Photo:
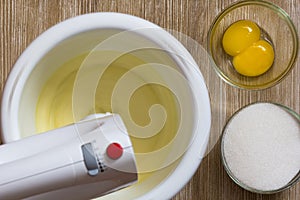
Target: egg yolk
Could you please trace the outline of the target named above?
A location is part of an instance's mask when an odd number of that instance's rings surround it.
[[[255,76],[260,75],[264,73],[272,66],[274,58],[274,51],[272,46],[267,42],[263,40],[259,40],[259,41],[255,43],[239,54],[233,58],[233,64],[237,72],[238,72],[243,75],[248,76]]]
[[[260,75],[264,73],[272,66],[274,59],[274,50],[271,44],[264,40],[260,38],[261,33],[259,28],[254,22],[247,20],[241,20],[232,24],[225,32],[223,36],[222,42],[223,48],[228,55],[233,56],[232,63],[237,72],[243,75],[248,76],[256,76]]]
[[[260,38],[260,29],[254,22],[247,20],[241,20],[236,22],[229,26],[229,28],[224,32],[222,43],[223,43],[223,47],[226,53],[232,56],[236,56],[255,42],[259,40]]]

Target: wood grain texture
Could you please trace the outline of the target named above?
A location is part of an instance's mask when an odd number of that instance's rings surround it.
[[[206,49],[207,35],[210,24],[219,12],[234,1],[230,0],[158,0],[101,0],[96,1],[88,0],[83,1],[75,0],[1,0],[0,5],[0,87],[2,92],[7,77],[14,63],[26,47],[40,34],[57,23],[71,17],[90,12],[118,12],[131,14],[148,20],[164,28],[169,29],[185,34]],[[247,91],[234,88],[221,81],[212,68],[207,65],[200,67],[205,79],[210,93],[212,110],[212,126],[208,152],[197,171],[191,180],[172,200],[272,200],[300,200],[300,183],[289,189],[278,194],[270,195],[253,194],[242,189],[232,182],[224,170],[220,158],[220,143],[219,138],[223,127],[231,115],[238,109],[250,103],[258,101],[271,101],[283,104],[300,113],[300,63],[299,59],[291,72],[280,84],[262,91]],[[284,9],[290,15],[298,31],[300,27],[300,0],[283,1],[279,0],[270,0]],[[198,62],[202,62],[198,54],[198,49],[186,43],[187,48]]]

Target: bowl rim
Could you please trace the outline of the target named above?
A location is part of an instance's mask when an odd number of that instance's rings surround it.
[[[207,45],[210,62],[216,72],[221,79],[228,84],[232,86],[240,89],[251,90],[261,90],[269,88],[279,83],[290,73],[296,62],[298,56],[299,50],[299,40],[296,27],[287,12],[280,7],[270,2],[262,0],[244,0],[233,3],[224,9],[216,16],[211,25],[208,32],[207,36],[208,40],[207,41]],[[230,11],[243,6],[247,6],[248,5],[257,5],[266,7],[281,14],[284,18],[288,25],[289,29],[291,32],[294,46],[291,59],[289,61],[287,68],[280,74],[274,79],[263,84],[257,85],[253,85],[241,84],[237,81],[234,81],[225,74],[223,72],[218,66],[215,62],[214,59],[211,43],[212,43],[212,36],[214,35],[215,29],[224,16],[228,14]]]
[[[200,125],[195,132],[200,131],[204,135],[196,134],[190,146],[182,157],[181,162],[177,165],[175,170],[159,184],[137,199],[158,199],[163,198],[168,199],[175,195],[190,179],[197,169],[204,155],[208,142],[210,130],[211,118],[211,111],[208,91],[202,75],[198,66],[190,54],[181,43],[170,34],[158,26],[146,20],[131,15],[118,13],[106,12],[100,13],[90,13],[74,17],[61,22],[53,26],[37,37],[24,51],[18,59],[8,76],[2,97],[1,108],[1,122],[2,132],[1,136],[4,142],[10,142],[14,140],[20,139],[20,132],[18,129],[18,117],[19,103],[24,86],[30,74],[36,65],[43,56],[61,42],[66,39],[76,34],[96,29],[117,28],[127,30],[135,29],[136,27],[143,28],[154,28],[159,29],[163,39],[167,38],[170,43],[164,44],[158,43],[164,48],[170,49],[180,55],[185,57],[189,62],[188,67],[196,70],[198,74],[191,74],[194,78],[192,83],[193,87],[198,88],[197,97],[202,97],[197,106],[203,111],[200,113],[194,113],[202,120]],[[160,42],[156,38],[153,42]]]

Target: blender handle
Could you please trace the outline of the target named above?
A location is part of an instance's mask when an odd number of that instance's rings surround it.
[[[19,199],[30,198],[36,196],[42,196],[38,199],[44,199],[43,196],[49,192],[65,196],[60,191],[79,186],[84,188],[88,187],[97,186],[93,194],[101,196],[134,184],[138,177],[136,163],[134,153],[130,139],[120,115],[113,114],[94,119],[89,119],[61,128],[6,144],[0,146],[0,199]],[[85,198],[88,196],[81,192],[78,196]],[[56,139],[57,143],[53,143],[50,139]]]
[[[67,146],[72,146],[72,156],[68,151],[68,147],[64,146],[63,148],[52,148],[46,151],[40,152],[29,157],[23,158],[7,163],[0,165],[0,199],[21,199],[38,194],[63,188],[72,186],[76,184],[76,180],[82,180],[81,176],[87,176],[87,171],[82,156],[81,149],[75,147],[80,147],[79,141],[74,142],[78,144],[72,144]]]

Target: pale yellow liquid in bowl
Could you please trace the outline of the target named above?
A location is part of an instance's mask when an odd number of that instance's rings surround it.
[[[178,104],[174,95],[168,88],[157,84],[145,84],[132,93],[128,106],[125,100],[119,99],[116,106],[112,110],[112,96],[114,88],[120,78],[130,70],[146,62],[133,55],[129,54],[125,54],[112,62],[102,75],[98,83],[94,97],[95,103],[92,107],[80,108],[81,113],[73,113],[75,112],[72,100],[73,94],[74,84],[78,70],[87,55],[82,55],[74,58],[62,65],[46,82],[40,94],[36,109],[36,126],[37,132],[43,132],[76,122],[90,114],[97,113],[114,112],[121,115],[130,135],[134,134],[135,137],[131,137],[134,150],[137,153],[145,153],[158,150],[171,142],[177,133],[179,116],[178,109]],[[140,126],[145,126],[149,124],[151,120],[149,116],[149,110],[151,106],[157,104],[161,105],[164,109],[167,117],[162,129],[158,133],[151,137],[145,138],[140,138],[135,136],[144,133],[133,133],[130,123],[135,123]],[[147,173],[139,173],[139,184],[151,176],[151,172]],[[125,106],[128,108],[132,119],[125,118],[123,109],[117,109]],[[101,52],[100,60],[110,56],[114,52]],[[137,166],[139,171],[144,171],[138,167],[144,161],[137,156]],[[153,74],[156,78],[160,75],[153,70]],[[133,76],[133,79],[141,79],[141,77]],[[99,68],[103,67],[100,61]]]

